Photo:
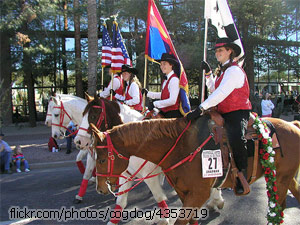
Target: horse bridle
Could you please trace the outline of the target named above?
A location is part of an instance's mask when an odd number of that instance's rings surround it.
[[[109,179],[109,177],[116,177],[120,178],[121,177],[127,179],[129,179],[128,178],[122,175],[117,175],[113,174],[114,165],[115,155],[115,153],[117,157],[121,159],[124,159],[129,161],[129,158],[124,156],[115,149],[113,145],[110,137],[108,133],[106,132],[102,132],[105,134],[107,142],[107,145],[105,146],[96,146],[97,149],[107,149],[108,153],[108,159],[107,174],[101,174],[96,172],[96,176],[107,177],[107,182]]]
[[[66,129],[70,133],[67,137],[71,136],[77,133],[78,131],[78,130],[74,132],[72,131],[67,127],[63,125],[63,123],[65,115],[67,115],[72,122],[72,119],[70,115],[69,115],[65,109],[62,101],[60,101],[60,106],[55,106],[52,108],[56,108],[60,109],[60,120],[59,124],[51,123],[51,125],[61,127]]]
[[[92,106],[93,108],[102,109],[102,110],[97,121],[96,126],[99,130],[101,126],[103,121],[105,121],[105,128],[108,129],[108,126],[106,113],[105,104],[103,100],[99,100],[101,101],[101,106],[95,105]],[[79,127],[78,131],[79,130],[81,130],[79,129],[86,131],[87,133],[91,133],[90,130],[83,127]]]

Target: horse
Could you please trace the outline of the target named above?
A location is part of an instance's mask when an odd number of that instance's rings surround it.
[[[197,223],[193,218],[194,214],[187,218],[184,210],[188,208],[199,209],[206,201],[210,195],[210,190],[214,184],[217,178],[202,178],[202,164],[200,154],[194,154],[199,146],[206,142],[203,148],[211,150],[216,149],[213,139],[207,140],[210,135],[210,131],[208,127],[209,116],[205,115],[190,123],[190,127],[186,118],[172,119],[161,119],[130,123],[117,126],[110,130],[108,130],[104,133],[97,130],[95,126],[91,124],[95,138],[94,146],[96,150],[96,177],[97,190],[105,194],[115,190],[117,177],[103,177],[98,175],[108,173],[107,166],[110,161],[108,157],[108,152],[115,157],[113,170],[109,174],[120,175],[126,168],[129,162],[123,158],[133,157],[133,155],[150,161],[160,166],[176,191],[183,204],[182,209],[175,224]],[[299,168],[300,160],[300,129],[292,123],[280,119],[272,118],[267,118],[274,126],[281,146],[282,156],[280,151],[276,151],[275,159],[278,200],[283,209],[285,208],[287,192],[288,188],[300,204],[300,190],[299,183],[295,180],[295,175]],[[232,176],[228,176],[220,188],[232,187],[234,182]],[[257,166],[256,180],[263,175],[263,169],[258,159]],[[248,174],[252,171],[253,163],[253,157],[248,157]],[[191,156],[191,153],[193,157],[176,167],[182,160]],[[168,149],[172,150],[171,154]]]
[[[93,98],[87,95],[86,96],[88,103],[84,111],[82,122],[76,137],[74,140],[78,148],[83,148],[90,145],[92,142],[92,136],[88,131],[90,130],[89,125],[90,122],[97,124],[100,130],[105,130],[110,127],[131,121],[141,121],[144,117],[142,114],[126,105],[119,102],[105,100],[96,96]],[[128,181],[123,177],[128,177],[129,174],[133,174],[138,170],[145,160],[132,156],[130,159],[127,170],[123,173],[119,180],[120,185],[124,183],[119,189],[119,193],[123,193],[125,190],[129,190],[132,185],[133,181]],[[165,204],[166,197],[159,183],[160,178],[154,177],[145,181],[159,206]],[[212,197],[207,204],[208,207],[221,209],[224,205],[224,199],[222,198],[221,191],[213,188],[212,193]],[[148,161],[139,171],[136,175],[137,179],[146,175],[156,167],[156,165]],[[117,198],[116,204],[123,209],[127,206],[127,198],[128,194],[127,192]],[[157,174],[161,172],[160,166],[156,170]],[[102,120],[102,124],[98,122]]]
[[[46,119],[45,124],[48,125],[50,124],[52,128],[52,137],[61,139],[65,137],[64,136],[66,128],[71,120],[76,124],[80,124],[82,119],[82,113],[87,104],[86,100],[76,96],[68,95],[57,95],[56,97],[52,97],[48,104],[47,116]],[[76,163],[80,171],[83,175],[83,179],[81,183],[80,189],[77,195],[75,196],[74,203],[77,204],[81,202],[85,193],[87,188],[88,180],[94,181],[94,178],[92,176],[95,166],[94,161],[88,151],[87,149],[81,149],[77,155],[76,159]],[[86,169],[82,161],[85,156],[87,156]]]

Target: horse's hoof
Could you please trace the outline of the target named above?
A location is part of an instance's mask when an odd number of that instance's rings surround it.
[[[82,202],[82,200],[76,199],[74,199],[73,203],[76,204],[78,204]]]
[[[217,204],[217,208],[219,209],[223,209],[225,202],[226,201],[221,201],[221,202]]]

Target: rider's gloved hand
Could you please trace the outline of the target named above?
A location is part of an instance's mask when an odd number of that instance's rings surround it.
[[[196,119],[204,114],[204,109],[200,106],[198,107],[190,112],[191,113],[187,114],[187,120],[190,121]]]
[[[207,62],[203,61],[201,63],[201,70],[205,70],[205,74],[206,76],[211,74],[212,72],[212,71],[210,66]]]
[[[150,101],[149,103],[148,110],[151,111],[153,110],[155,106],[154,105],[154,101]]]
[[[113,89],[112,89],[110,89],[110,95],[111,93],[114,97],[116,93]]]
[[[141,92],[143,96],[145,92],[145,96],[147,96],[148,92],[148,90],[146,88],[142,88]]]

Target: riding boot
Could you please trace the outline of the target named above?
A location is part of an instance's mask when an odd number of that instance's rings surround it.
[[[244,192],[244,191],[243,187],[239,178],[237,178],[236,186],[236,190],[237,194],[243,194]],[[241,172],[243,173],[243,177],[244,176],[246,181],[248,182],[247,179],[247,171],[246,169],[242,169]]]

